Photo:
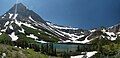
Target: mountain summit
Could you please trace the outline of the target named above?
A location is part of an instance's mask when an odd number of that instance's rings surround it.
[[[10,10],[11,12],[15,12],[15,8],[18,13],[27,11],[27,7],[21,3],[17,3],[19,4],[15,4]]]
[[[46,24],[44,20],[37,14],[33,11],[28,9],[26,9],[28,8],[21,3],[17,3],[19,4],[16,4],[7,12],[2,16],[2,19],[15,19],[23,21],[29,21],[29,22],[34,20],[29,19],[31,18],[35,20],[36,22],[40,22]],[[13,16],[18,16],[16,17]],[[16,14],[15,15],[15,13],[16,13]],[[9,15],[10,15],[10,16],[9,17]]]

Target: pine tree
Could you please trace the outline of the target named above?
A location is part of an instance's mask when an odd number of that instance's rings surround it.
[[[80,46],[78,44],[77,51],[80,51]]]
[[[54,50],[54,56],[57,56],[57,51],[55,47]]]

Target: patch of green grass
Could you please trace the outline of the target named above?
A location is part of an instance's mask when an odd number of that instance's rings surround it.
[[[11,40],[13,40],[5,33],[4,33],[0,35],[0,43],[7,44],[11,44]]]
[[[36,52],[32,49],[22,49],[15,47],[7,45],[1,44],[0,45],[0,55],[1,57],[3,52],[4,53],[6,54],[6,58],[48,58],[48,56],[41,53],[40,52]]]
[[[26,54],[28,58],[48,58],[48,56],[40,53],[41,52],[35,52],[34,50],[30,49],[26,49],[27,54],[26,52]]]
[[[57,37],[53,35],[48,35],[50,34],[52,34],[48,32],[49,34],[44,33],[47,31],[45,31],[41,30],[43,31],[36,30],[25,26],[21,26],[25,29],[25,33],[29,35],[29,34],[33,34],[39,38],[41,40],[47,41],[50,42],[55,42],[59,41],[58,37]],[[41,34],[38,34],[39,33]]]

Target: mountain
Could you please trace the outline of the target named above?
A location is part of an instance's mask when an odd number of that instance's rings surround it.
[[[69,27],[61,26],[54,24],[53,24],[49,22],[47,22],[47,24],[54,28],[58,29],[59,31],[60,32],[69,38],[69,40],[62,41],[59,43],[83,43],[83,44],[87,43],[91,43],[95,40],[99,38],[104,38],[105,41],[107,38],[108,42],[110,40],[111,41],[115,41],[120,35],[120,25],[118,24],[109,28],[104,28],[104,27],[92,29],[90,30],[85,30],[77,28],[73,28]]]
[[[114,33],[120,32],[120,23],[118,24],[117,24],[108,28],[110,32],[116,32]]]
[[[0,17],[0,28],[1,26],[0,31],[1,31],[0,33],[0,37],[4,38],[8,38],[12,41],[16,41],[15,42],[26,38],[26,40],[28,39],[33,40],[39,42],[45,43],[50,42],[67,43],[91,43],[95,38],[102,37],[112,41],[112,40],[116,40],[117,37],[120,36],[119,33],[120,35],[120,24],[113,26],[109,28],[101,28],[89,30],[85,30],[77,28],[73,28],[68,26],[63,26],[56,24],[50,23],[52,22],[45,21],[36,13],[34,11],[30,10],[25,6],[21,3],[17,3],[19,4],[15,4],[11,9],[1,16]]]
[[[26,8],[26,6],[25,6],[21,3],[17,3],[19,4],[15,4],[10,10],[0,17],[0,25],[1,35],[0,33],[1,37],[4,33],[5,34],[10,38],[11,38],[12,41],[15,41],[21,38],[21,36],[27,38],[31,38],[37,41],[42,42],[46,42],[44,41],[49,42],[55,42],[59,40],[58,36],[57,36],[52,32],[48,29],[50,28],[42,18],[37,14],[33,11]]]
[[[0,47],[3,49],[0,49],[1,53],[5,53],[8,55],[7,57],[11,57],[15,58],[19,56],[19,57],[26,58],[30,58],[30,57],[34,58],[34,57],[39,58],[43,56],[43,58],[45,57],[48,58],[50,54],[51,55],[52,55],[57,52],[58,49],[55,46],[55,50],[53,47],[54,43],[56,46],[56,42],[60,47],[63,43],[62,51],[64,46],[63,42],[68,44],[65,44],[65,48],[70,45],[73,44],[71,49],[64,49],[68,52],[63,51],[65,52],[63,54],[59,53],[57,54],[62,56],[64,56],[68,54],[66,53],[70,54],[71,57],[72,53],[74,58],[74,55],[82,54],[83,58],[85,58],[92,54],[94,53],[98,53],[92,57],[91,58],[97,58],[103,55],[107,56],[105,57],[101,57],[104,58],[108,57],[109,54],[110,56],[115,54],[120,51],[120,23],[115,25],[108,28],[103,27],[97,28],[92,29],[88,30],[78,28],[74,28],[69,26],[64,26],[52,23],[53,22],[46,21],[39,16],[38,14],[33,11],[28,9],[24,4],[20,3],[17,4],[16,4],[9,10],[4,14],[0,16]],[[72,50],[76,49],[76,52],[72,51]],[[59,43],[62,43],[60,46]],[[76,44],[76,43],[80,43],[81,44]],[[45,44],[43,43],[47,43],[48,44]],[[119,54],[119,53],[117,54],[118,56]],[[58,55],[56,54],[56,55],[54,55],[54,56]],[[54,57],[50,57],[53,58],[55,58]],[[13,54],[10,56],[9,55]],[[48,55],[43,55],[46,54]],[[52,45],[51,43],[52,41]],[[75,48],[74,46],[75,44]],[[30,51],[29,49],[30,47]],[[32,47],[32,51],[31,49]],[[93,53],[92,52],[93,50]],[[1,55],[2,57],[2,54]],[[37,54],[37,57],[36,56]]]
[[[75,36],[79,38],[80,37],[76,35],[79,35],[83,33],[78,33],[82,31],[81,29],[69,27],[62,26],[55,24],[57,25],[52,26],[52,23],[50,24],[42,19],[39,15],[34,12],[34,11],[27,9],[28,8],[21,3],[17,3],[19,4],[15,4],[9,11],[7,11],[4,15],[0,16],[0,22],[1,32],[1,36],[4,33],[8,35],[8,37],[9,37],[13,40],[11,41],[15,41],[20,38],[22,38],[18,36],[21,35],[21,34],[25,36],[26,37],[28,37],[33,38],[39,42],[55,42],[69,40],[73,39],[70,37],[72,36],[69,36],[63,33],[63,32],[67,32],[69,31],[70,33],[74,33],[78,34],[73,36],[75,37]],[[59,26],[58,28],[56,27]],[[60,29],[61,28],[63,29]]]
[[[108,40],[109,42],[109,40],[113,41],[117,39],[120,35],[120,24],[118,24],[109,28],[105,28],[103,27],[89,30],[85,30],[77,28],[74,28],[62,26],[55,24],[50,23],[52,22],[47,22],[47,24],[54,28],[58,29],[59,31],[60,32],[64,34],[66,36],[68,36],[69,40],[62,41],[62,43],[90,43],[95,40],[102,37],[103,38]]]

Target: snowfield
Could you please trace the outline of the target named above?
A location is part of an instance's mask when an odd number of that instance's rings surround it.
[[[104,32],[108,35],[109,35],[107,38],[112,41],[116,40],[117,37],[115,33],[111,32]]]
[[[1,33],[0,33],[1,36],[3,34]]]
[[[7,21],[4,26],[5,27],[11,22]]]
[[[6,28],[1,30],[1,32],[6,32],[6,31],[8,27],[6,27]]]
[[[104,29],[100,31],[102,31],[102,32],[107,34],[108,35],[107,38],[112,41],[116,40],[117,36],[115,33],[111,32],[106,32],[106,30]],[[106,37],[102,35],[103,39],[104,38]],[[118,33],[117,32],[117,34],[118,34]]]
[[[36,40],[37,42],[42,43],[49,43],[42,40],[40,41]]]
[[[120,32],[118,32],[116,33],[120,35]]]
[[[88,58],[89,58],[96,54],[97,52],[98,51],[93,51],[91,52],[83,52],[81,53],[86,53],[86,55],[83,55],[71,56],[71,58],[83,58],[85,56]]]
[[[19,14],[15,14],[13,18],[13,19],[17,19],[16,18],[18,15]]]
[[[6,17],[2,17],[2,19],[4,18]]]
[[[89,58],[96,54],[97,52],[98,51],[94,51],[92,52],[87,52],[87,54],[86,54],[88,58]]]
[[[70,38],[69,39],[71,40],[61,41],[61,43],[66,43],[70,42],[75,43],[87,43],[93,40],[94,39],[88,40],[88,37],[92,35],[93,34],[91,34],[84,39],[86,40],[81,41],[77,41],[77,39],[79,39],[85,36],[86,35],[80,35],[80,36],[72,34],[66,33],[67,32],[58,31],[64,34],[65,35],[69,36]],[[60,42],[59,41],[59,43],[60,43]]]
[[[87,43],[91,41],[91,40],[86,39],[90,36],[90,35],[85,38],[85,40],[81,41],[77,41],[77,39],[79,39],[85,36],[86,35],[80,35],[80,36],[73,34],[68,33],[58,30],[54,32],[56,32],[56,33],[62,36],[69,36],[69,39],[71,40],[60,41],[57,43],[69,43],[67,42],[76,43]],[[62,29],[67,29],[78,30],[78,28],[74,28],[64,27],[57,26],[51,23],[47,22],[46,23],[53,28]],[[97,31],[95,29],[93,30],[90,31],[92,32]]]
[[[83,58],[84,55],[78,55],[76,56],[71,56],[71,58]]]
[[[68,35],[70,38],[68,38],[74,41],[80,38],[84,37],[84,35],[80,35],[80,36],[72,34],[66,33],[67,32],[58,31],[64,34],[64,35]]]
[[[11,32],[13,33],[8,35],[12,38],[12,41],[16,41],[18,38],[15,34],[15,32]]]
[[[29,19],[34,22],[37,22],[30,16],[29,15]]]
[[[28,35],[25,36],[28,37],[35,39],[35,40],[39,38],[38,37],[32,34]]]
[[[92,32],[95,32],[97,30],[95,29],[91,30],[88,31]]]
[[[74,41],[69,40],[57,42],[60,43],[70,43],[68,42],[75,43],[84,43],[82,44],[88,43],[94,39],[92,39],[90,40],[86,39],[82,41],[76,41],[78,40]]]
[[[9,19],[12,18],[13,14],[9,13]]]
[[[61,29],[67,29],[78,30],[80,28],[76,28],[66,27],[57,26],[51,23],[47,22],[46,22],[48,25],[54,28]]]
[[[23,30],[17,30],[21,33],[25,33],[25,31],[22,27],[21,29]]]
[[[11,24],[9,27],[12,31],[13,29],[12,25]]]
[[[23,25],[34,29],[38,29],[32,26],[33,25],[26,23],[28,22],[25,23],[15,20],[15,22],[20,28],[22,24]]]

